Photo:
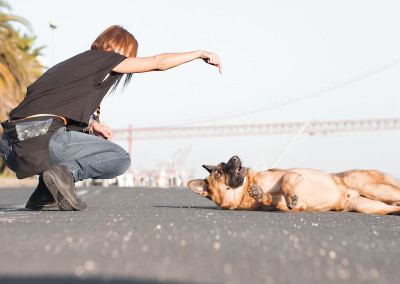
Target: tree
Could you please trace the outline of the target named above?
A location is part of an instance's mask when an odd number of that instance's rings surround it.
[[[5,1],[0,0],[0,122],[8,118],[10,110],[17,106],[21,102],[25,96],[27,86],[34,82],[42,73],[44,68],[39,62],[38,57],[41,51],[45,47],[33,48],[36,37],[25,35],[14,28],[11,23],[19,23],[30,29],[30,25],[28,21],[22,18],[8,13],[11,8]],[[0,173],[4,171],[5,167],[0,159]],[[0,127],[0,135],[2,130]]]

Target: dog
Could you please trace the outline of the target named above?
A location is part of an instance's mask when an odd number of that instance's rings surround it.
[[[205,179],[196,179],[188,182],[188,187],[195,192],[214,201],[220,209],[241,210],[286,211],[351,211],[372,214],[387,214],[400,213],[400,190],[394,178],[387,174],[374,170],[351,170],[333,174],[313,169],[297,168],[285,170],[277,169],[271,169],[259,172],[255,172],[249,168],[243,167],[240,158],[234,155],[227,163],[221,163],[217,166],[202,165],[211,174]]]

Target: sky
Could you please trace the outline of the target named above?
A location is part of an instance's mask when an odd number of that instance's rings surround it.
[[[42,60],[48,67],[89,49],[91,44],[104,29],[115,24],[121,25],[133,34],[139,42],[138,56],[151,56],[162,53],[204,50],[217,53],[222,61],[223,75],[219,74],[217,68],[197,60],[166,71],[135,74],[130,84],[124,91],[109,95],[102,101],[102,120],[113,129],[133,127],[174,125],[217,117],[231,117],[201,124],[208,125],[313,121],[324,120],[395,118],[400,117],[400,64],[353,83],[313,97],[279,107],[271,107],[285,102],[295,100],[371,71],[400,59],[400,16],[400,3],[396,0],[338,0],[332,1],[310,0],[183,1],[87,0],[83,1],[25,0],[9,0],[13,14],[24,17],[32,24],[27,33],[37,36],[37,46],[45,46]],[[132,167],[136,171],[154,169],[181,155],[184,168],[200,177],[208,175],[201,165],[225,162],[233,155],[239,155],[246,166],[258,169],[268,168],[275,162],[296,134],[280,135],[133,141]],[[381,170],[400,178],[400,131],[375,131],[354,133],[337,133],[326,135],[301,135],[296,141],[277,166],[281,168],[304,167],[336,172],[357,168]],[[247,115],[234,115],[257,109],[268,109]],[[126,140],[114,140],[127,149]],[[58,24],[55,30],[49,29],[50,22]]]

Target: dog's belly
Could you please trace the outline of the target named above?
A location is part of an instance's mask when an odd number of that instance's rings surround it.
[[[313,181],[309,182],[305,181],[296,189],[296,193],[300,202],[304,204],[303,207],[305,211],[320,211],[339,210],[343,210],[344,206],[344,192],[339,189],[337,185],[321,182],[321,183]]]
[[[301,174],[304,179],[295,189],[299,199],[304,204],[303,206],[305,211],[320,211],[339,210],[343,210],[344,206],[344,196],[346,189],[337,183],[331,174],[316,170],[306,169],[292,169],[291,171]]]
[[[316,170],[299,168],[294,168],[287,171],[298,173],[303,177],[303,181],[297,185],[294,189],[299,200],[297,207],[292,210],[288,210],[285,200],[281,194],[280,188],[281,184],[275,179],[274,183],[270,178],[262,179],[258,182],[260,186],[273,196],[274,205],[278,210],[291,211],[320,211],[343,210],[344,206],[344,195],[347,189],[337,183],[331,174]]]

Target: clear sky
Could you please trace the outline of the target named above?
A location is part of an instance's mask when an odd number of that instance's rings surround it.
[[[400,2],[396,0],[346,0],[324,1],[319,0],[231,1],[196,1],[70,0],[8,0],[14,14],[26,18],[32,25],[31,33],[36,35],[38,46],[45,45],[43,56],[48,65],[62,61],[88,49],[95,38],[107,27],[116,24],[122,25],[137,37],[139,44],[139,56],[149,56],[166,52],[181,52],[201,49],[218,53],[223,65],[223,74],[219,75],[217,69],[198,60],[164,72],[153,72],[134,75],[130,85],[124,92],[106,97],[102,104],[102,119],[112,128],[126,128],[130,123],[134,126],[168,125],[240,112],[275,105],[336,84],[384,65],[400,58]],[[290,122],[320,120],[391,118],[400,116],[400,65],[345,87],[305,100],[282,107],[245,116],[212,122],[212,124]],[[400,131],[344,133],[300,137],[278,166],[282,168],[306,167],[335,172],[354,168],[379,169],[400,178]],[[247,166],[269,166],[274,162],[294,135],[287,135],[139,141],[133,143],[133,168],[137,170],[154,168],[179,152],[189,149],[185,164],[186,169],[205,175],[201,168],[201,164],[216,164],[238,154]],[[58,26],[53,35],[48,24],[54,20]],[[126,147],[125,141],[115,141]]]

